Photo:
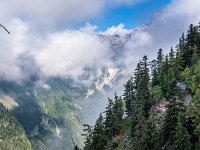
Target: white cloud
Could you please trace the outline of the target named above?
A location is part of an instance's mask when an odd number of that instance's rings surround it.
[[[105,35],[124,35],[129,34],[134,30],[130,29],[126,29],[124,24],[122,23],[116,26],[113,26],[109,28],[105,31],[104,32],[100,32],[100,34]]]
[[[50,35],[46,41],[44,41],[44,46],[41,51],[36,53],[36,59],[43,75],[52,77],[53,76],[62,76],[60,77],[71,76],[76,77],[82,75],[84,67],[94,67],[98,68],[105,65],[111,65],[110,59],[112,54],[109,48],[108,43],[102,42],[97,35],[91,34],[86,32],[74,30],[66,30],[59,33],[54,33]]]
[[[11,35],[8,34],[2,30],[0,31],[5,34],[0,34],[0,53],[1,57],[0,62],[0,80],[19,81],[26,79],[32,75],[36,74],[43,78],[54,77],[58,76],[61,77],[72,77],[76,79],[83,73],[85,67],[92,67],[99,68],[103,66],[112,66],[111,57],[112,53],[110,49],[109,45],[106,41],[102,42],[97,33],[90,31],[95,28],[95,26],[89,25],[86,27],[79,30],[65,30],[60,32],[56,32],[50,33],[45,36],[41,36],[35,35],[35,33],[29,30],[28,24],[18,19],[14,19],[8,27],[10,29]],[[91,30],[86,30],[86,28],[91,28]]]
[[[157,52],[159,48],[163,48],[165,53],[169,52],[171,46],[175,47],[178,42],[180,37],[182,33],[187,31],[188,28],[191,23],[196,24],[200,21],[200,1],[198,0],[174,0],[160,13],[156,13],[153,17],[150,24],[148,26],[144,27],[140,27],[138,28],[132,33],[132,37],[130,41],[126,44],[126,62],[127,66],[135,66],[138,61],[138,59],[142,59],[143,55],[148,55],[150,59],[155,59],[156,57]]]
[[[0,8],[1,12],[0,16],[0,20],[4,22],[8,22],[12,18],[22,18],[20,19],[27,21],[25,22],[30,22],[31,25],[38,28],[46,29],[59,26],[63,26],[63,24],[67,24],[77,22],[85,21],[91,18],[98,17],[98,16],[103,14],[107,10],[105,9],[110,9],[113,7],[117,7],[121,5],[131,5],[136,4],[140,2],[143,2],[143,0],[87,0],[33,0],[1,0],[0,3]]]
[[[125,58],[122,58],[126,64],[128,69],[133,69],[138,61],[142,56],[146,54],[153,58],[161,46],[166,51],[168,51],[170,47],[176,45],[182,32],[186,31],[190,23],[198,23],[200,20],[200,0],[175,0],[162,11],[162,13],[155,14],[150,25],[146,27],[141,27],[132,30],[126,29],[124,25],[122,24],[108,28],[105,32],[99,33],[95,31],[96,26],[89,24],[77,30],[71,30],[67,29],[62,31],[54,31],[43,34],[33,31],[31,23],[22,17],[20,19],[20,14],[26,14],[29,19],[34,19],[31,21],[45,21],[41,19],[47,16],[47,21],[50,20],[55,21],[58,17],[59,23],[63,18],[66,22],[68,16],[76,16],[77,13],[85,19],[90,16],[80,12],[86,10],[82,2],[80,8],[74,6],[79,6],[79,0],[71,1],[71,3],[68,1],[60,1],[56,5],[54,0],[49,1],[42,11],[38,4],[43,2],[42,7],[47,2],[46,0],[33,3],[33,8],[30,6],[24,7],[27,5],[32,5],[27,1],[20,0],[18,4],[14,8],[14,4],[18,1],[12,0],[2,0],[0,3],[0,7],[3,13],[0,14],[0,19],[6,20],[7,27],[10,31],[12,35],[8,35],[4,30],[0,29],[0,80],[20,81],[29,77],[34,74],[37,74],[45,78],[59,76],[64,77],[71,76],[76,78],[83,73],[83,70],[86,66],[99,68],[102,66],[114,67],[111,60],[113,54],[107,42],[99,38],[98,34],[111,35],[132,33],[132,38],[125,46]],[[55,14],[54,15],[53,6],[55,4],[56,9],[62,11]],[[65,10],[63,6],[57,7],[62,4],[72,8]],[[95,8],[95,12],[97,13],[103,8]],[[87,6],[88,12],[92,13],[92,10]],[[63,13],[67,15],[59,19],[59,16],[63,16]],[[70,9],[71,14],[67,13]],[[100,7],[105,6],[102,3]],[[10,16],[10,19],[4,16]],[[102,2],[95,0],[93,0],[100,3]],[[23,7],[19,5],[23,3]],[[74,10],[76,13],[73,14]],[[22,8],[22,10],[17,10]]]

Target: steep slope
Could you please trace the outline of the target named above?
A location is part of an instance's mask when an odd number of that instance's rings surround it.
[[[77,85],[71,80],[64,80],[57,78],[47,81],[47,84],[41,83],[37,81],[27,82],[21,85],[13,83],[7,82],[0,82],[1,95],[4,95],[0,103],[6,105],[10,104],[8,100],[12,100],[13,104],[18,104],[14,108],[10,110],[17,120],[24,128],[27,136],[31,140],[33,148],[37,150],[39,149],[43,150],[50,149],[60,149],[58,150],[66,149],[70,150],[73,146],[72,138],[78,143],[76,144],[82,145],[82,138],[81,134],[82,130],[81,115],[81,108],[77,104],[81,97],[86,97],[86,91],[81,85]],[[10,97],[7,99],[4,97]]]
[[[0,149],[5,150],[32,150],[31,144],[29,140],[27,138],[23,128],[22,127],[15,119],[11,114],[9,114],[8,110],[6,110],[0,103]]]
[[[200,41],[200,26],[195,26],[191,24],[185,38],[184,33],[178,43],[174,52],[173,47],[167,55],[164,55],[162,49],[159,49],[157,55],[157,59],[149,62],[146,54],[138,64],[133,75],[125,84],[124,92],[122,96],[115,95],[113,99],[109,98],[104,111],[105,115],[100,114],[93,128],[85,124],[85,136],[86,134],[84,150],[110,150],[114,149],[118,150],[150,150],[158,150],[162,149],[169,150],[185,150],[200,149],[200,113],[199,109],[200,103]]]
[[[89,120],[92,125],[98,113],[102,111],[105,105],[104,99],[110,95],[115,91],[122,87],[121,81],[126,75],[124,66],[119,56],[122,56],[124,44],[130,39],[130,35],[119,36],[121,35],[103,36],[101,36],[102,40],[109,41],[113,50],[113,69],[106,66],[99,68],[91,68],[85,67],[83,75],[79,77],[78,81],[70,78],[62,79],[58,77],[56,78],[51,78],[42,81],[34,76],[28,81],[24,81],[23,83],[19,84],[13,82],[1,81],[0,84],[0,103],[3,104],[23,127],[27,136],[31,142],[34,150],[63,150],[67,149],[71,150],[73,146],[73,141],[81,147],[83,146],[82,128],[82,124]],[[98,103],[99,107],[100,108],[92,107]]]

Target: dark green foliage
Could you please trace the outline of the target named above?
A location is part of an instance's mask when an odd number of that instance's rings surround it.
[[[108,97],[108,102],[105,113],[106,113],[105,116],[106,114],[105,123],[105,128],[106,134],[109,140],[110,139],[111,139],[114,134],[114,122],[113,118],[114,120],[113,115],[112,109],[113,107],[113,100],[109,98]]]
[[[129,79],[125,85],[125,91],[124,89],[123,99],[125,103],[125,107],[126,109],[125,111],[127,116],[132,116],[134,113],[134,109],[135,97],[134,90],[133,79],[131,79],[133,78]]]
[[[107,135],[107,141],[100,142],[102,149],[108,150],[112,149],[129,150],[178,150],[189,150],[193,149],[198,150],[200,149],[200,74],[200,26],[190,25],[188,32],[185,37],[183,33],[175,52],[172,47],[169,53],[164,56],[162,49],[159,49],[157,59],[150,62],[147,61],[147,56],[144,56],[142,60],[138,63],[134,73],[134,77],[126,82],[122,102],[121,98],[115,95],[114,100],[108,98],[108,104],[106,108],[105,120],[103,123],[105,134],[98,133],[97,137]],[[122,133],[124,132],[129,132],[128,145],[124,144]],[[123,115],[123,105],[125,105],[126,118]],[[92,144],[94,146],[100,143]],[[190,97],[194,97],[191,101]],[[151,75],[149,74],[151,68]]]
[[[22,127],[8,111],[0,104],[0,149],[3,150],[30,150],[32,149],[30,141],[28,140],[26,136],[23,128]]]
[[[87,124],[83,124],[84,129],[82,130],[86,133],[82,134],[85,138],[85,140],[84,145],[85,143],[84,149],[87,150],[93,150],[91,149],[95,146],[93,145],[92,144],[93,132],[92,134],[93,131],[91,126]]]
[[[114,132],[113,136],[117,135],[117,133],[118,135],[120,131],[122,126],[121,127],[122,123],[121,121],[123,120],[124,112],[124,106],[123,101],[121,97],[118,97],[115,93],[114,101],[113,110],[112,108],[113,116],[113,134]]]
[[[75,144],[74,150],[79,150],[78,146],[76,145]]]
[[[136,90],[136,98],[138,102],[139,105],[142,105],[137,109],[141,108],[141,110],[140,110],[143,116],[147,118],[149,114],[150,106],[151,108],[150,89],[150,80],[148,64],[147,60],[148,60],[147,56],[144,56],[140,66],[141,68],[138,74],[139,74],[140,78],[139,80],[138,87]]]
[[[96,122],[94,127],[93,136],[92,140],[93,150],[103,150],[107,142],[107,138],[105,134],[104,120],[102,114],[100,114],[100,115]]]
[[[157,127],[158,120],[157,119],[155,115],[156,114],[152,114],[145,122],[145,118],[141,117],[141,119],[137,126],[135,127],[135,131],[133,137],[133,149],[139,150],[142,149],[146,150],[150,149],[155,150],[160,150],[161,148],[161,129]]]
[[[184,126],[185,123],[184,118],[185,120],[184,115],[185,114],[181,114],[181,112],[178,117],[178,119],[177,124],[175,128],[174,143],[174,149],[177,150],[190,150],[193,148],[191,147],[192,145],[190,141],[191,138],[187,130]]]
[[[164,142],[165,144],[167,140],[169,146],[173,145],[174,143],[173,138],[175,134],[175,128],[177,124],[178,116],[178,115],[182,110],[183,112],[183,104],[179,102],[176,102],[176,101],[175,97],[172,101],[171,100],[167,106],[166,116],[165,116],[163,128],[163,134]]]

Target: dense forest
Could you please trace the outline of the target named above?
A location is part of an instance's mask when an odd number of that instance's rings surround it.
[[[27,137],[26,136],[24,129],[22,127],[16,120],[3,105],[0,104],[0,149],[3,150],[32,150],[31,144]]]
[[[105,112],[101,113],[94,126],[84,124],[85,150],[137,150],[199,150],[200,148],[200,65],[200,25],[195,26],[191,24],[188,30],[187,34],[182,34],[180,40],[175,49],[171,48],[170,52],[166,55],[163,54],[163,50],[159,49],[156,59],[151,61],[145,55],[143,58],[138,64],[132,77],[126,82],[124,93],[121,97],[115,94],[114,99],[108,99],[108,103]],[[76,145],[74,149],[79,149]]]

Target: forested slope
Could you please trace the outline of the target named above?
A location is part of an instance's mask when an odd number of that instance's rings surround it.
[[[84,125],[85,137],[85,150],[124,150],[162,150],[160,149],[168,150],[200,150],[200,26],[190,25],[187,34],[181,36],[180,40],[175,49],[171,48],[168,54],[164,56],[162,49],[159,49],[157,57],[155,60],[149,61],[146,55],[140,62],[139,62],[132,77],[126,82],[123,96],[118,96],[115,94],[114,99],[108,99],[108,103],[105,112],[99,116],[94,127],[88,125]]]
[[[10,113],[0,104],[0,149],[3,150],[32,150],[31,144],[26,135],[23,128],[22,127]]]

